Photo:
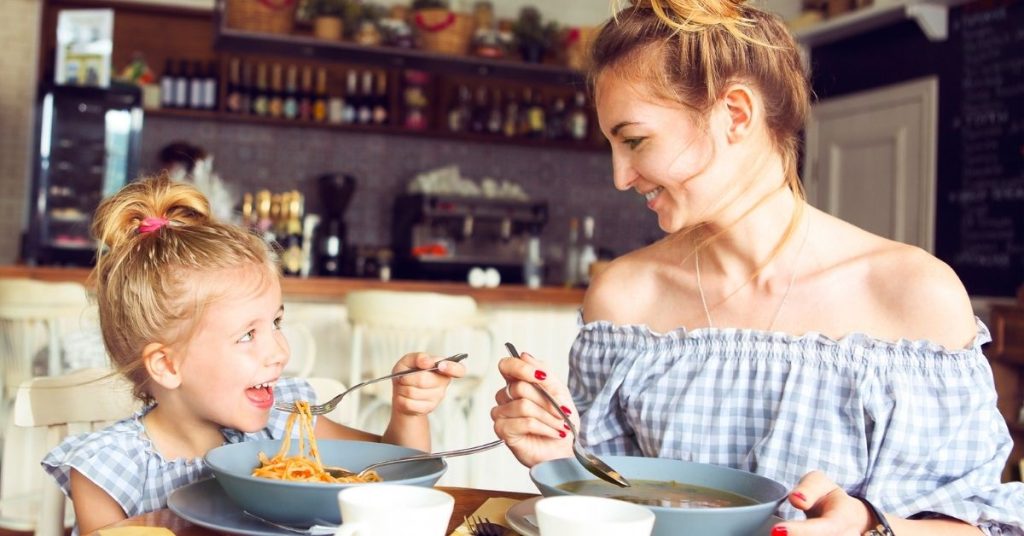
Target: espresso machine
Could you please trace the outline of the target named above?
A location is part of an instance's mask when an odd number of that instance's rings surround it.
[[[523,283],[522,267],[529,235],[541,233],[548,217],[547,203],[543,202],[450,195],[404,194],[395,198],[392,222],[392,242],[395,258],[395,274],[398,278],[461,281],[466,281],[470,269],[474,267],[492,267],[499,271],[503,283]]]

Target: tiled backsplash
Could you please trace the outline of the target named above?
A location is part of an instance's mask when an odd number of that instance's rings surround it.
[[[619,192],[612,185],[610,156],[606,153],[551,149],[406,136],[345,132],[314,128],[260,125],[148,116],[144,122],[142,154],[143,172],[159,170],[159,152],[166,144],[181,140],[198,145],[214,156],[214,170],[238,193],[265,188],[275,191],[297,189],[307,195],[307,210],[317,211],[315,178],[330,171],[352,174],[357,180],[356,194],[347,213],[348,237],[353,244],[389,245],[392,201],[418,172],[457,163],[463,176],[478,181],[484,177],[518,182],[532,198],[549,202],[549,221],[541,238],[552,273],[560,277],[560,257],[572,216],[594,215],[596,222],[595,243],[619,255],[661,237],[654,214],[646,208],[642,197],[633,192]]]

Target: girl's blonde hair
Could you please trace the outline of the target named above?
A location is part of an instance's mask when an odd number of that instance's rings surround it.
[[[803,211],[805,196],[797,170],[802,129],[810,111],[810,89],[797,44],[780,19],[740,0],[635,0],[631,3],[615,0],[616,15],[604,25],[592,45],[590,67],[590,86],[596,89],[596,79],[602,72],[613,71],[624,79],[641,83],[654,97],[675,102],[690,110],[698,125],[706,127],[709,113],[731,84],[742,83],[754,89],[763,101],[766,127],[775,149],[782,157],[786,186],[797,200],[796,211],[784,236],[775,249],[774,256],[794,233]]]
[[[254,274],[263,279],[278,276],[276,255],[263,239],[240,227],[213,219],[208,199],[191,185],[172,181],[165,174],[131,183],[101,202],[95,213],[92,231],[101,244],[95,267],[90,276],[96,294],[104,343],[115,368],[133,382],[135,396],[147,402],[153,400],[146,387],[148,376],[141,359],[145,346],[153,341],[171,345],[183,342],[193,330],[203,308],[229,290],[205,284],[201,275],[228,269],[255,267]]]

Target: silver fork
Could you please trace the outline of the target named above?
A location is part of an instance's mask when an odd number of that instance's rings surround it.
[[[313,415],[319,415],[330,413],[346,395],[362,387],[382,381],[421,372],[437,371],[440,363],[446,361],[459,362],[467,358],[468,354],[464,353],[460,353],[435,362],[433,367],[425,369],[414,368],[390,374],[377,378],[365,381],[350,387],[325,403],[310,406],[310,410]],[[292,413],[297,412],[297,406],[293,403],[277,402],[273,407],[278,410]]]
[[[374,463],[367,466],[357,473],[348,470],[343,468],[331,466],[324,466],[325,470],[335,477],[343,477],[356,476],[360,478],[364,476],[370,471],[384,466],[408,462],[461,456],[482,452],[504,444],[504,440],[499,439],[491,442],[471,447],[453,450],[421,454],[403,457]]]
[[[539,384],[531,383],[534,387],[548,402],[554,406],[556,412],[562,419],[573,435],[572,447],[575,456],[582,466],[590,472],[601,479],[621,487],[629,487],[630,483],[620,473],[609,466],[580,443],[576,427],[568,416],[561,411],[559,402]],[[505,346],[513,357],[520,358],[520,354],[511,343],[506,342]]]
[[[463,519],[470,530],[471,536],[502,536],[505,531],[504,527],[490,521],[487,517],[472,516]]]

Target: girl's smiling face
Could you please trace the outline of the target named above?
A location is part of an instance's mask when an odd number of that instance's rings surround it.
[[[595,102],[601,130],[611,143],[615,187],[623,191],[631,189],[644,196],[648,207],[657,214],[659,227],[669,233],[706,221],[722,203],[729,190],[721,155],[727,145],[723,131],[728,129],[727,118],[717,106],[709,116],[706,129],[697,121],[693,112],[680,104],[655,99],[648,95],[640,84],[628,82],[611,70],[607,70],[597,77]]]
[[[278,276],[261,266],[227,270],[200,277],[207,279],[200,284],[219,290],[220,297],[205,307],[181,360],[181,398],[199,419],[245,432],[255,432],[266,426],[270,410],[274,402],[273,389],[290,357],[289,346],[280,329],[284,311]]]

